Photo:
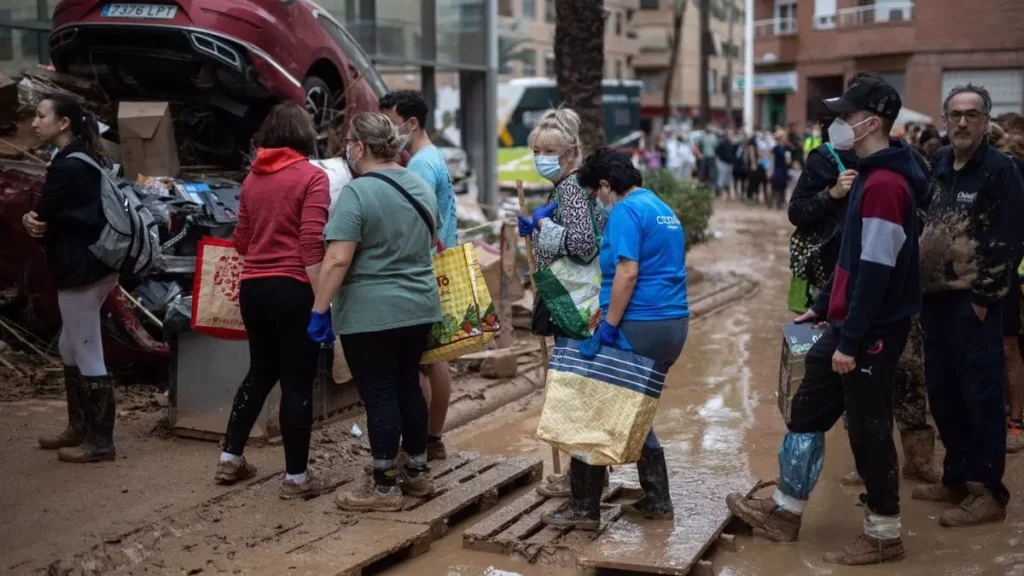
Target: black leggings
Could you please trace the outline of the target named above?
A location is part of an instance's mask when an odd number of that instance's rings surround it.
[[[240,455],[270,391],[280,381],[281,397],[279,418],[284,447],[287,474],[300,474],[306,472],[313,416],[312,388],[317,368],[318,346],[308,338],[306,331],[314,299],[311,285],[294,279],[278,277],[243,280],[240,284],[240,309],[249,340],[250,368],[235,397],[225,437],[224,452]]]
[[[428,410],[419,382],[419,366],[431,325],[426,324],[376,332],[340,335],[343,350],[366,410],[368,433],[374,465],[374,480],[378,486],[395,486],[395,467],[400,441],[407,456],[407,465],[414,469],[425,466]]]

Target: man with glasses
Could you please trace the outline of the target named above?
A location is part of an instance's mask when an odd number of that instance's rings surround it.
[[[940,516],[941,526],[963,527],[1004,520],[1009,494],[1002,481],[1005,466],[1006,422],[1004,413],[1002,307],[1008,289],[1013,257],[1021,243],[1014,229],[1014,219],[1024,198],[1024,184],[1013,160],[989,146],[987,139],[992,101],[984,87],[969,85],[955,87],[945,99],[943,114],[951,145],[935,153],[930,184],[932,199],[920,245],[924,299],[921,319],[925,336],[925,363],[926,383],[932,413],[946,449],[942,484],[918,486],[912,498],[957,505]]]

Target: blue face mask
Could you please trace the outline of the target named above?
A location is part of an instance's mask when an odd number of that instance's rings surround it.
[[[597,211],[607,219],[610,215],[612,208],[599,199],[598,198],[596,205]]]
[[[534,157],[535,169],[538,174],[551,181],[554,182],[562,170],[557,155],[539,155]]]

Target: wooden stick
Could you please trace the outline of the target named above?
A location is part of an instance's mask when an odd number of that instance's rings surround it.
[[[32,161],[43,166],[47,166],[47,163],[43,161],[28,151],[4,139],[0,139],[0,142],[9,148],[19,153],[31,161]]]
[[[52,359],[52,358],[30,342],[26,338],[22,336],[20,332],[7,323],[0,317],[0,325],[13,335],[20,341],[43,358]]]
[[[534,277],[536,270],[532,247],[532,238],[528,236],[525,238],[527,259],[530,275],[531,286],[533,290],[535,300],[539,297]],[[544,362],[543,367],[543,376],[546,382],[549,355],[546,337],[540,336],[540,340],[542,356]],[[521,214],[528,217],[522,180],[517,180],[516,185]],[[559,452],[553,445],[552,450],[553,472],[556,474],[561,474],[561,464]]]
[[[17,368],[12,364],[2,357],[0,357],[0,364],[6,367],[10,370],[23,377],[27,375]]]
[[[143,315],[161,329],[163,329],[163,323],[154,315],[149,311],[136,299],[120,285],[118,287],[127,300],[140,311],[141,311]]]

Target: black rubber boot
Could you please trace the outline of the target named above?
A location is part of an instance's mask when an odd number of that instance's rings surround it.
[[[51,450],[67,447],[79,446],[84,440],[84,428],[81,416],[80,398],[81,394],[81,376],[77,367],[64,365],[63,371],[67,405],[68,419],[68,424],[62,433],[51,436],[41,437],[37,440],[41,448]]]
[[[113,434],[116,415],[115,399],[111,379],[106,377],[83,377],[80,392],[80,411],[85,431],[85,440],[80,446],[60,449],[57,457],[62,461],[76,463],[107,461],[115,461],[116,453],[113,441]]]
[[[663,449],[659,448],[655,450],[643,450],[641,457],[637,464],[640,483],[644,493],[644,497],[638,501],[621,507],[623,513],[635,515],[641,515],[648,518],[669,520],[675,517],[669,489],[669,483],[666,463]]]
[[[592,531],[600,529],[600,504],[606,475],[604,466],[591,466],[577,459],[572,458],[569,472],[571,493],[569,501],[565,507],[550,513],[542,514],[541,519],[547,525],[560,528],[573,528]]]

